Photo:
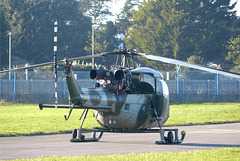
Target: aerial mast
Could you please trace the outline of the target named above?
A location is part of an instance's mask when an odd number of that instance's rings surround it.
[[[57,26],[58,22],[56,20],[54,23],[54,71],[55,87],[55,108],[57,108],[58,101],[57,90]]]

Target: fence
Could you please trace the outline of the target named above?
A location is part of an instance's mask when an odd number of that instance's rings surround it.
[[[14,89],[14,80],[0,80],[0,100],[6,102],[29,103],[38,103],[42,102],[47,103],[54,103],[55,98],[54,97],[54,80],[17,80],[15,90]],[[179,101],[182,102],[205,101],[217,101],[217,84],[215,80],[181,80],[180,82],[179,97]],[[229,101],[240,102],[240,81],[228,80],[229,81],[224,80],[219,82],[219,101]],[[66,84],[64,80],[58,80],[58,99],[59,103],[68,103],[68,93]],[[170,102],[177,102],[178,98],[177,89],[177,80],[168,80],[167,83],[169,87],[170,95]],[[82,87],[93,87],[94,82],[91,80],[78,80],[79,85]]]
[[[240,80],[230,78],[221,76],[217,83],[216,75],[197,71],[182,71],[180,76],[179,85],[177,87],[176,72],[162,72],[164,76],[170,78],[170,80],[166,80],[169,88],[170,96],[170,102],[177,102],[210,101],[227,101],[240,102]],[[28,80],[20,80],[25,79],[23,71],[22,75],[21,73],[16,76],[17,80],[12,79],[12,80],[3,79],[3,76],[0,80],[0,101],[6,102],[27,103],[54,103],[55,98],[54,97],[54,83],[53,74],[50,72],[36,73],[30,71]],[[63,78],[64,73],[59,71],[58,90],[58,99],[59,103],[68,104],[68,93],[67,89],[66,82]],[[82,72],[77,72],[78,80],[79,85],[83,88],[93,87],[94,81],[89,79],[89,71],[84,71]],[[47,76],[48,80],[45,80]],[[78,78],[81,76],[81,79]]]
[[[55,88],[54,87],[54,81],[52,80],[17,80],[16,83],[16,88],[14,91],[14,80],[1,80],[0,87],[0,96],[1,100],[7,102],[28,103],[38,103],[42,102],[47,103],[54,103],[55,98],[54,97]],[[58,80],[58,99],[59,103],[68,103],[68,94],[67,87],[65,81],[66,80]],[[81,87],[93,87],[94,82],[91,80],[78,80],[79,85],[81,85]]]
[[[239,102],[240,102],[240,81],[236,80],[225,80],[219,81],[219,86],[218,95],[217,92],[217,81],[215,80],[180,80],[179,95],[179,101],[181,102],[185,102],[202,101],[200,102],[210,101],[217,102],[218,100],[222,102],[224,101]],[[171,81],[167,81],[168,87],[169,85],[170,97],[170,101],[175,102],[177,102],[178,98],[177,89],[177,81],[175,80],[169,80]]]

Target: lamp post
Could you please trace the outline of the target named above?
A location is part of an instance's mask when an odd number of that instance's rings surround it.
[[[11,38],[12,34],[10,31],[8,35],[9,37],[9,71],[11,68]],[[9,72],[9,80],[11,80],[11,72]]]
[[[95,27],[98,27],[100,25],[92,25],[92,56],[94,56],[94,31]],[[94,58],[92,58],[92,69],[94,69]]]

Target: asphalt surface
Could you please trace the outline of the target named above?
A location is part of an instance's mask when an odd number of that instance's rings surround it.
[[[224,147],[240,147],[240,123],[234,123],[230,124],[203,125],[195,126],[181,126],[177,127],[179,131],[184,130],[187,132],[184,142],[181,144],[174,144],[156,145],[154,141],[159,140],[159,134],[153,133],[134,134],[110,133],[104,133],[102,139],[97,142],[70,143],[71,134],[54,135],[34,136],[10,137],[0,137],[0,160],[5,160],[27,158],[33,158],[51,156],[55,155],[58,156],[67,156],[90,155],[116,154],[135,153],[158,152],[167,152],[186,151],[200,149],[208,149]]]

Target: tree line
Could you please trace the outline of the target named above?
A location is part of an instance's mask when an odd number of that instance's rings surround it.
[[[125,34],[124,41],[124,47],[130,49],[136,49],[141,52],[183,60],[195,63],[206,64],[208,61],[220,64],[223,69],[231,69],[240,70],[240,20],[233,9],[236,4],[229,5],[231,0],[211,0],[207,1],[197,0],[193,1],[185,0],[149,0],[141,3],[137,0],[126,0],[125,6],[117,17],[117,23],[106,20],[106,16],[114,14],[108,11],[113,0],[8,0],[0,0],[0,18],[1,24],[0,37],[1,45],[0,52],[1,64],[0,69],[8,67],[8,33],[12,31],[12,55],[28,61],[32,63],[41,63],[53,60],[53,22],[58,20],[58,60],[67,57],[73,57],[91,54],[92,36],[92,25],[97,24],[100,26],[95,29],[95,53],[99,53],[118,49],[119,44],[122,43],[117,36],[121,33]],[[149,66],[154,68],[169,69],[174,69],[174,66],[157,63],[153,61],[141,60]],[[115,59],[103,59],[97,60],[98,63],[112,63]],[[102,25],[102,21],[107,21]]]
[[[106,5],[107,2],[111,2],[111,0],[84,0],[80,1],[74,0],[28,0],[1,0],[0,6],[1,16],[1,29],[0,33],[1,41],[1,68],[8,66],[8,33],[12,32],[12,56],[22,58],[20,59],[26,60],[32,63],[39,63],[52,61],[53,57],[53,39],[54,35],[53,26],[54,21],[58,21],[58,59],[62,59],[65,57],[75,57],[90,54],[92,50],[86,51],[91,39],[92,18],[96,21],[101,21],[105,16],[110,14],[109,9]],[[88,12],[93,10],[95,12]]]
[[[207,62],[212,62],[218,64],[224,69],[234,68],[239,70],[240,68],[239,64],[240,60],[239,49],[239,41],[240,31],[240,19],[236,16],[236,12],[232,10],[236,4],[230,5],[230,0],[210,0],[206,1],[198,0],[193,1],[183,0],[150,0],[139,7],[139,10],[133,11],[132,24],[127,31],[127,37],[130,37],[125,41],[129,48],[136,47],[139,51],[172,58],[188,61],[194,63],[207,64]],[[147,62],[151,67],[163,66],[156,62]],[[169,68],[169,65],[165,65],[166,68]],[[231,47],[235,44],[235,48]]]

